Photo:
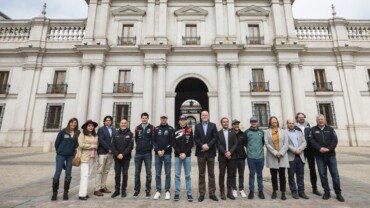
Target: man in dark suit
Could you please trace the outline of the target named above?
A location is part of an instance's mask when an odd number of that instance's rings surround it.
[[[113,156],[110,145],[111,145],[112,137],[116,132],[116,131],[112,126],[112,120],[113,120],[112,116],[106,116],[104,119],[104,126],[100,127],[98,130],[98,140],[99,144],[98,151],[97,170],[97,174],[95,184],[95,188],[94,195],[99,196],[103,196],[103,193],[111,193],[111,191],[107,189],[106,185],[107,179],[108,174],[113,162]]]
[[[218,153],[219,169],[219,182],[221,197],[222,200],[226,200],[225,191],[225,185],[224,181],[226,169],[227,171],[227,197],[233,200],[236,200],[232,193],[232,181],[234,166],[234,162],[236,158],[236,154],[234,152],[236,151],[238,143],[237,142],[237,138],[236,134],[234,130],[228,128],[229,126],[229,119],[224,116],[221,120],[222,129],[218,133],[218,140],[217,142],[219,154]]]
[[[214,166],[216,153],[217,131],[217,126],[213,123],[209,122],[209,115],[208,111],[201,111],[201,120],[203,121],[195,126],[194,135],[194,140],[196,144],[196,151],[195,155],[197,156],[199,173],[199,191],[200,195],[198,199],[199,202],[203,201],[206,190],[205,178],[206,166],[208,170],[209,188],[209,194],[211,199],[215,201],[219,201],[218,200],[215,194],[216,187],[215,183]]]

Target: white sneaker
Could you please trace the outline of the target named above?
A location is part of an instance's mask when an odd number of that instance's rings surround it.
[[[232,190],[232,195],[235,197],[237,197],[237,191],[236,190]]]
[[[170,200],[171,199],[170,192],[166,192],[165,196],[165,200]]]
[[[161,193],[160,192],[156,192],[156,193],[153,198],[155,200],[156,200],[160,199],[161,195]]]
[[[243,189],[242,191],[241,189],[240,194],[242,197],[242,198],[246,198],[247,197]]]

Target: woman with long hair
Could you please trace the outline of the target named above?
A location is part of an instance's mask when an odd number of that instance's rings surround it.
[[[98,139],[95,129],[98,125],[97,123],[91,120],[87,120],[84,125],[82,125],[83,132],[78,138],[79,147],[81,151],[81,173],[79,193],[79,199],[82,200],[87,200],[88,196],[87,194],[88,186],[88,180],[97,157]]]
[[[68,193],[72,177],[71,175],[72,167],[72,162],[75,152],[76,148],[78,145],[78,137],[80,133],[78,129],[78,122],[77,118],[71,118],[68,122],[67,126],[58,133],[55,143],[56,157],[56,168],[52,184],[52,190],[53,192],[51,200],[57,200],[57,194],[59,187],[59,181],[62,170],[65,164],[65,176],[64,189],[63,200],[68,200]]]
[[[284,129],[279,128],[279,123],[277,117],[273,116],[269,120],[269,129],[265,130],[264,135],[265,140],[265,144],[267,148],[266,155],[266,164],[267,168],[270,168],[271,177],[273,189],[273,192],[271,196],[272,199],[276,199],[277,195],[276,192],[278,189],[278,173],[279,177],[281,196],[281,200],[286,200],[286,194],[285,196],[286,186],[286,181],[285,172],[286,168],[289,168],[289,161],[287,153],[288,147],[288,137]]]

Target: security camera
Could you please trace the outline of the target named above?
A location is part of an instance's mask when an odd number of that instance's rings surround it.
[[[236,41],[233,41],[234,46],[236,43]]]
[[[219,41],[219,44],[223,44],[223,41]]]
[[[163,43],[164,42],[160,41],[160,45],[163,45]]]
[[[98,42],[95,44],[100,45],[101,45],[101,42]]]
[[[294,45],[297,45],[298,43],[298,41],[294,41]]]
[[[150,42],[147,42],[147,45],[150,45]]]
[[[28,44],[28,47],[31,48],[32,46],[32,44]]]
[[[349,47],[349,44],[347,43],[346,42],[345,47]]]
[[[281,44],[284,45],[285,45],[286,42],[285,41],[281,41]]]
[[[83,42],[83,45],[87,45],[87,42]]]

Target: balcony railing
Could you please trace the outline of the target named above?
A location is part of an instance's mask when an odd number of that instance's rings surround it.
[[[269,81],[267,82],[250,82],[250,91],[253,92],[267,92],[271,91],[269,89]]]
[[[247,46],[248,45],[264,45],[264,38],[263,36],[261,37],[246,37]]]
[[[67,92],[68,84],[48,84],[47,87],[47,94],[66,94]]]
[[[6,84],[4,85],[0,85],[1,86],[0,90],[0,94],[4,94],[8,95],[9,91],[11,85],[10,84]]]
[[[114,86],[113,93],[131,93],[133,92],[133,88],[134,84],[132,83],[114,83]]]
[[[183,43],[183,45],[200,45],[200,37],[182,37]]]
[[[319,91],[333,91],[333,89],[332,82],[313,82],[314,91],[316,92]]]
[[[31,27],[23,24],[15,24],[14,22],[14,25],[1,25],[0,28],[0,41],[26,41],[29,39]]]
[[[330,30],[330,26],[327,21],[315,20],[295,20],[295,29],[297,37],[299,40],[308,41],[324,41],[331,40],[332,38],[331,32]]]
[[[118,45],[136,45],[136,37],[118,37]]]

